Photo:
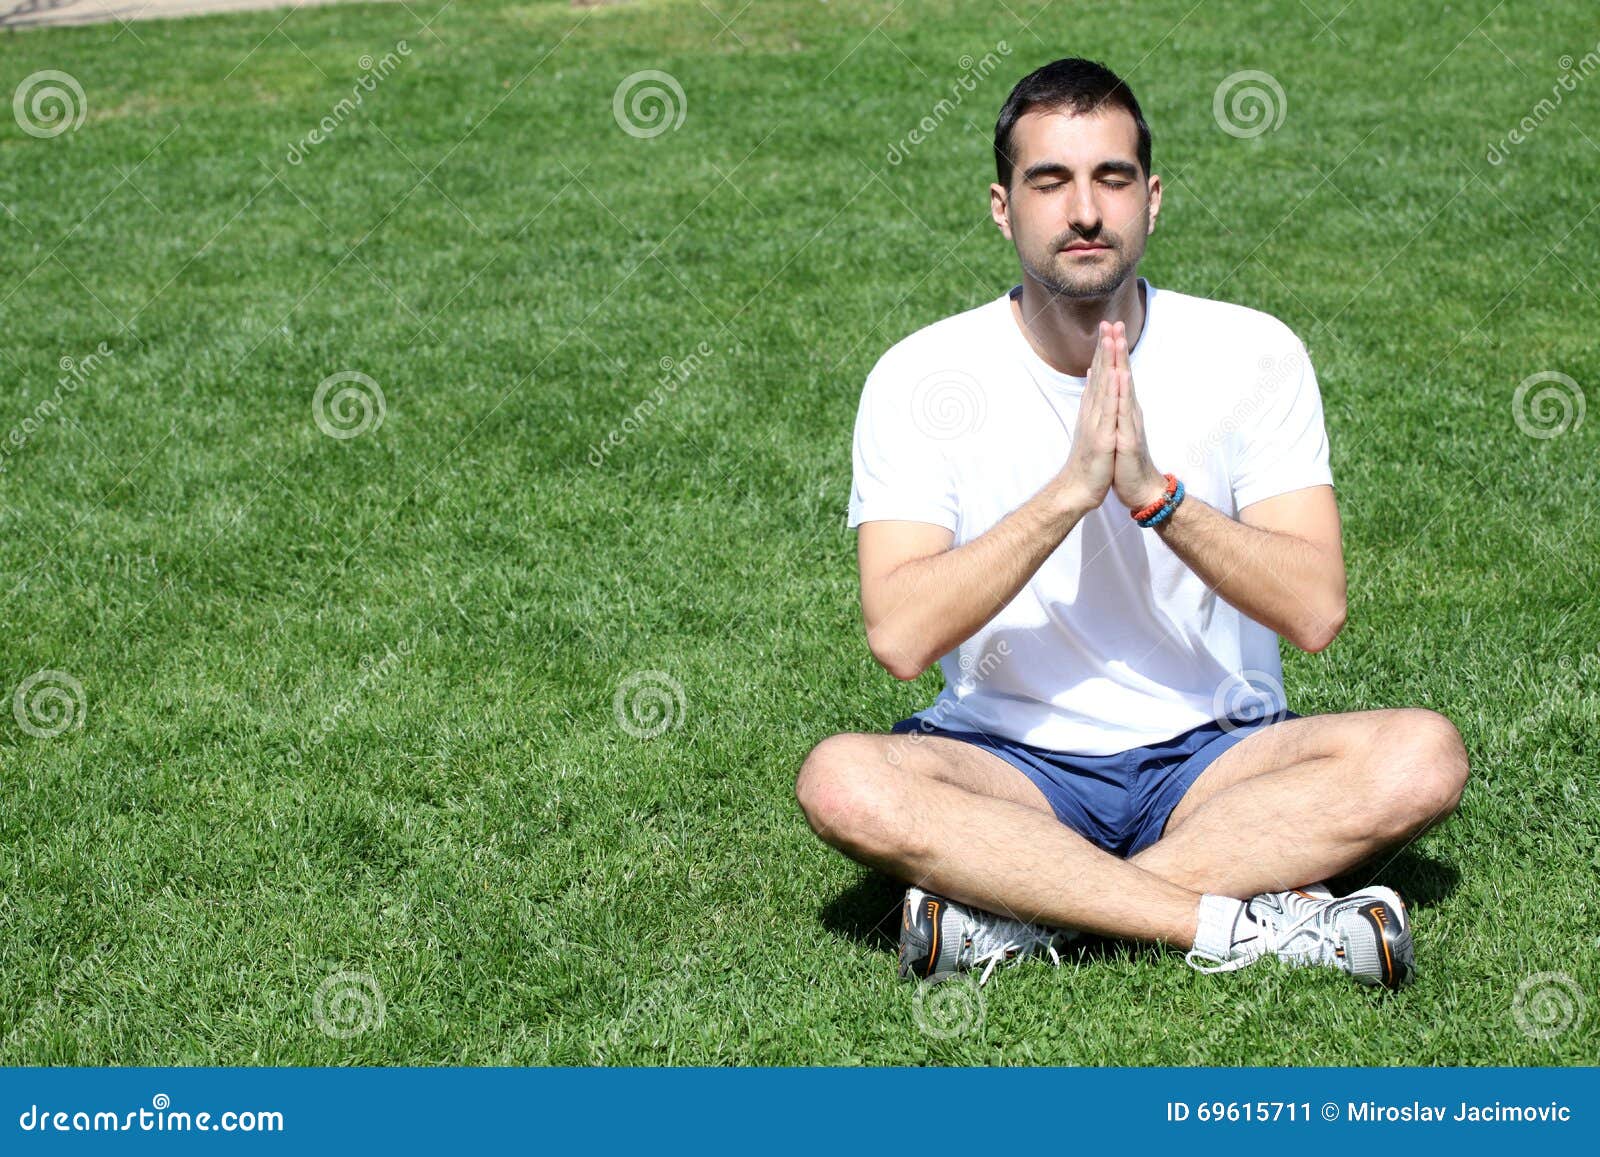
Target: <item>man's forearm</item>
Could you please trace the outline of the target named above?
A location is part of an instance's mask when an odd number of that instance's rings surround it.
[[[1242,613],[1277,632],[1303,650],[1319,651],[1329,644],[1344,622],[1345,607],[1343,584],[1328,583],[1329,563],[1319,546],[1293,535],[1247,526],[1193,496],[1186,496],[1173,513],[1153,530],[1215,593]]]
[[[887,577],[884,602],[890,609],[868,625],[868,641],[875,656],[899,679],[913,679],[934,662],[974,634],[1010,602],[1088,511],[1054,482],[981,535],[967,543],[932,556],[903,563]]]

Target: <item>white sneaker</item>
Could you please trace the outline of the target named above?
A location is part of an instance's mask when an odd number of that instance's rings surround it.
[[[1076,931],[1051,928],[995,915],[914,887],[907,890],[902,909],[902,925],[899,942],[898,971],[902,979],[923,979],[937,984],[959,972],[981,966],[980,988],[999,964],[1032,955],[1048,956],[1054,965],[1061,963],[1058,949],[1079,935]]]
[[[1413,944],[1405,905],[1397,893],[1386,887],[1371,887],[1342,898],[1309,894],[1309,889],[1261,894],[1244,903],[1233,926],[1229,949],[1219,956],[1192,948],[1185,959],[1201,972],[1231,971],[1248,966],[1265,955],[1274,955],[1293,965],[1319,965],[1339,968],[1360,983],[1397,990],[1412,980],[1415,968]]]

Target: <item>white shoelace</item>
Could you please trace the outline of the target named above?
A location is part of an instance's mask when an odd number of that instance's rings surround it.
[[[1226,959],[1220,960],[1192,949],[1186,955],[1186,963],[1202,973],[1214,973],[1237,970],[1253,963],[1263,955],[1272,954],[1294,965],[1335,964],[1344,943],[1336,929],[1321,919],[1329,909],[1318,907],[1293,923],[1283,926],[1277,924],[1267,909],[1260,915],[1248,907],[1246,913],[1262,931],[1257,944]],[[1288,947],[1295,941],[1305,942],[1294,948]]]
[[[1061,959],[1054,942],[1057,934],[1040,927],[998,917],[991,917],[992,924],[985,924],[968,918],[965,922],[963,931],[973,951],[972,967],[983,966],[978,982],[979,988],[986,984],[995,968],[1008,960],[1017,959],[1034,947],[1043,948],[1054,966],[1060,967]]]

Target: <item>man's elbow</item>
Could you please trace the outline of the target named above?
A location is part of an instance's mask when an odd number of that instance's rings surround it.
[[[1302,650],[1311,653],[1321,652],[1331,645],[1345,624],[1347,610],[1345,601],[1342,597],[1333,605],[1302,623],[1296,635],[1291,641]]]
[[[886,632],[868,630],[869,647],[875,660],[896,679],[909,682],[918,678],[929,666],[931,662],[922,658],[903,642],[888,636]]]

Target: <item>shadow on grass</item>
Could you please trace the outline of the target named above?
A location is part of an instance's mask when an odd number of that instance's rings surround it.
[[[1407,848],[1398,853],[1384,853],[1333,879],[1330,883],[1336,893],[1341,895],[1367,886],[1384,885],[1397,890],[1410,910],[1427,909],[1440,904],[1456,891],[1460,882],[1460,874],[1452,864],[1433,859],[1411,848]]]
[[[824,928],[838,935],[861,942],[871,948],[892,952],[897,951],[901,902],[907,889],[904,883],[876,870],[867,870],[856,882],[825,905],[818,916]]]
[[[891,953],[897,950],[901,902],[906,884],[880,872],[870,869],[820,910],[820,923],[831,932],[860,942],[871,948]],[[1437,906],[1458,888],[1461,877],[1454,866],[1408,848],[1396,855],[1389,852],[1331,880],[1330,885],[1339,896],[1373,884],[1382,884],[1398,890],[1412,912]],[[1081,959],[1125,958],[1142,955],[1160,955],[1156,946],[1087,936],[1073,947]]]

